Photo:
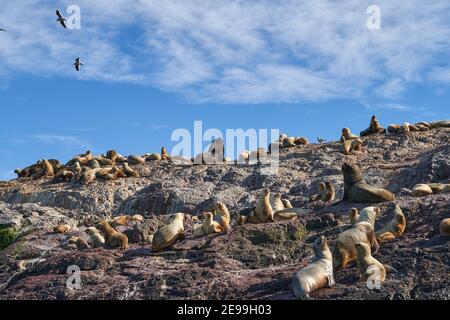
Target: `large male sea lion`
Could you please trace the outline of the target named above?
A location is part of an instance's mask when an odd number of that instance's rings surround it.
[[[395,197],[390,191],[383,189],[375,187],[369,185],[363,181],[363,177],[360,169],[357,165],[353,164],[344,163],[342,166],[343,175],[344,179],[344,192],[343,201],[346,201],[362,203],[373,203],[389,201],[393,201]]]
[[[296,273],[292,285],[295,296],[299,299],[309,298],[310,293],[326,287],[330,287],[334,285],[333,267],[332,256],[325,237],[321,236],[315,240],[313,247],[315,258],[312,263]]]

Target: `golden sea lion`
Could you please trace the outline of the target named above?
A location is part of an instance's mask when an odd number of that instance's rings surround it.
[[[324,236],[321,236],[315,240],[313,247],[315,257],[312,263],[307,266],[296,273],[292,285],[295,296],[299,299],[303,299],[308,298],[311,293],[320,289],[333,286],[335,282],[333,274],[333,258]]]
[[[266,187],[262,192],[258,201],[254,214],[260,222],[264,223],[269,222],[273,222],[274,220],[273,215],[274,213],[272,207],[270,203],[270,190]]]
[[[360,281],[366,281],[370,279],[373,280],[379,281],[380,284],[384,282],[386,277],[386,271],[384,266],[379,261],[372,257],[371,252],[370,246],[366,243],[362,242],[358,242],[355,244],[357,255],[357,264],[360,276]],[[377,280],[372,278],[377,277]]]
[[[57,226],[53,229],[55,233],[66,233],[72,231],[73,229],[72,227],[66,224],[61,224]]]
[[[277,193],[270,197],[270,201],[272,208],[274,212],[285,209],[284,205],[281,198],[281,193]]]
[[[326,184],[323,182],[321,182],[319,186],[319,193],[310,197],[309,200],[310,202],[314,202],[323,200],[325,196],[325,194]]]
[[[330,181],[326,181],[328,182],[325,182],[325,187],[324,196],[323,200],[326,201],[333,201],[335,200],[335,196],[336,192],[334,187],[332,183]]]
[[[297,145],[308,145],[309,143],[308,139],[304,137],[297,137],[296,139],[295,137],[294,144]]]
[[[106,154],[106,158],[107,158],[112,161],[115,162],[116,162],[116,161],[118,157],[118,153],[114,150],[108,150]]]
[[[216,202],[214,206],[215,211],[214,214],[214,218],[213,216],[214,221],[218,223],[223,232],[227,232],[230,228],[230,218],[231,220],[230,214],[225,204],[221,202]]]
[[[380,209],[376,207],[369,207],[363,209],[360,214],[360,216],[356,223],[352,228],[345,231],[338,235],[332,250],[333,258],[333,268],[337,270],[337,269],[345,267],[356,259],[356,252],[355,243],[362,242],[368,244],[372,249],[375,255],[379,247],[374,230],[374,225],[376,217],[379,215]]]
[[[363,177],[360,169],[357,165],[353,164],[344,163],[342,166],[343,175],[344,179],[344,194],[343,201],[357,202],[362,203],[375,203],[380,202],[391,201],[395,200],[395,196],[391,192],[387,190],[371,186],[367,184],[363,181]]]
[[[283,204],[286,209],[290,208],[294,208],[293,207],[291,203],[288,199],[282,199]]]
[[[105,237],[105,242],[109,247],[114,248],[127,249],[128,247],[128,239],[126,235],[122,233],[117,232],[108,222],[109,221],[104,220],[98,224],[97,228],[104,233]]]
[[[174,243],[185,235],[184,229],[184,225],[185,213],[177,213],[171,218],[171,223],[157,230],[153,236],[152,245],[152,251],[159,251],[163,249],[167,248],[173,245]]]
[[[341,139],[340,137],[340,142],[345,142],[345,141],[358,139],[360,138],[352,133],[351,132],[349,128],[343,128],[342,130]]]
[[[144,158],[141,157],[137,155],[130,155],[127,159],[128,164],[133,165],[135,165],[144,164],[145,162]]]
[[[432,194],[433,192],[433,191],[429,185],[425,184],[418,184],[416,185],[415,185],[412,191],[412,196],[417,197],[427,196]]]
[[[77,249],[81,250],[90,248],[89,244],[87,242],[84,238],[80,237],[71,237],[69,240],[69,244],[73,244],[75,245]]]
[[[161,159],[164,160],[170,160],[170,157],[165,147],[162,147],[161,150]]]
[[[139,177],[139,174],[137,172],[130,168],[130,167],[126,161],[124,164],[123,162],[123,171],[127,177],[135,177],[135,178]]]
[[[376,236],[378,243],[382,244],[381,243],[392,240],[402,235],[406,227],[406,219],[399,205],[395,205],[394,212],[394,216],[392,220],[382,228],[376,232]]]
[[[353,139],[355,140],[347,140],[343,142],[342,147],[342,152],[346,155],[352,155],[354,152],[362,149],[362,140],[358,139]]]
[[[162,158],[160,154],[158,153],[153,153],[151,154],[146,157],[146,161],[158,161],[162,160]]]
[[[204,215],[204,220],[202,224],[195,227],[194,228],[193,233],[193,237],[195,238],[200,237],[211,234],[218,233],[222,232],[222,228],[220,226],[217,222],[213,220],[213,214],[207,211]]]
[[[375,115],[372,115],[369,127],[361,132],[360,135],[362,137],[367,136],[373,134],[381,133],[385,133],[386,131],[386,129],[380,126],[380,125]]]

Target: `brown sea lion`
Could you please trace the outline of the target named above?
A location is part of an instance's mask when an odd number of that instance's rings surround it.
[[[171,218],[171,223],[157,230],[157,232],[153,235],[152,244],[152,251],[159,251],[163,249],[167,248],[173,245],[177,241],[185,236],[184,225],[185,213],[177,213]]]
[[[376,236],[378,243],[382,244],[381,243],[392,240],[402,235],[406,227],[406,219],[399,205],[395,205],[394,211],[394,215],[392,220],[382,228],[376,232]]]

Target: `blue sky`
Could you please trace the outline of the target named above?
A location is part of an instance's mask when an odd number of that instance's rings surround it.
[[[172,130],[179,128],[192,129],[194,120],[202,120],[204,129],[275,128],[290,135],[305,136],[314,141],[317,136],[336,140],[342,127],[347,126],[357,133],[367,127],[371,115],[376,113],[382,124],[450,119],[450,2],[437,0],[430,3],[413,0],[402,3],[398,1],[278,1],[134,1],[78,0],[45,2],[34,0],[1,1],[0,26],[9,31],[0,34],[0,179],[14,178],[12,171],[44,158],[65,159],[89,149],[99,154],[113,147],[123,154],[139,154],[158,151],[163,144],[170,149],[175,144],[170,141]],[[63,11],[73,3],[81,8],[81,30],[63,30],[56,21],[55,9]],[[366,9],[371,3],[381,7],[381,30],[368,30]],[[74,71],[72,63],[78,55],[86,64],[79,74]],[[29,18],[25,24],[17,17],[25,12]]]

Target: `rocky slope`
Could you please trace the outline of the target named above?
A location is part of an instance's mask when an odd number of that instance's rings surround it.
[[[350,207],[365,208],[367,204],[341,203],[334,206],[323,203],[307,204],[308,196],[317,193],[320,181],[332,181],[337,190],[337,200],[343,195],[341,165],[346,161],[358,163],[363,170],[366,182],[393,191],[408,221],[405,235],[382,246],[375,257],[392,268],[382,289],[370,290],[356,278],[356,266],[335,272],[336,286],[313,293],[313,299],[450,299],[450,240],[439,235],[439,224],[442,219],[450,217],[450,192],[419,198],[412,197],[410,191],[415,184],[423,182],[450,182],[450,129],[441,128],[427,132],[413,132],[402,135],[374,135],[363,138],[365,149],[355,155],[346,156],[339,152],[339,143],[301,146],[280,150],[281,166],[278,175],[261,175],[260,166],[238,165],[177,165],[165,162],[152,162],[134,167],[141,177],[94,183],[84,187],[69,183],[54,184],[47,180],[25,180],[0,183],[0,230],[11,226],[18,231],[16,240],[0,252],[0,299],[289,299],[293,299],[291,285],[293,274],[312,259],[312,243],[318,235],[325,235],[331,244],[339,233],[349,227],[347,213]],[[236,226],[233,221],[231,233],[224,235],[212,235],[198,239],[188,237],[167,251],[153,253],[149,245],[134,243],[126,250],[105,249],[67,250],[67,239],[74,235],[86,236],[83,225],[100,219],[123,214],[143,214],[147,220],[136,229],[151,233],[164,223],[169,213],[182,212],[194,215],[202,212],[215,200],[225,202],[234,218],[240,210],[254,205],[256,198],[266,186],[273,192],[280,192],[296,206],[312,208],[315,212],[298,220],[258,225]],[[66,289],[67,269],[71,265],[80,266],[82,285],[80,290]],[[77,231],[67,234],[53,234],[52,229],[61,221],[78,227]],[[393,203],[382,203],[377,228],[388,220]],[[189,236],[194,223],[189,217],[185,226]]]

